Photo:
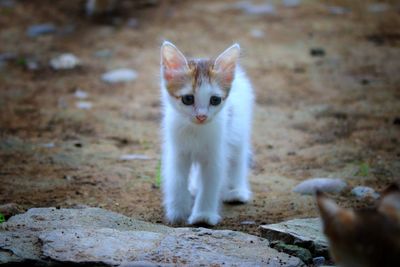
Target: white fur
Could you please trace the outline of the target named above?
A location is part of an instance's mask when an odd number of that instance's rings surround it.
[[[162,161],[162,173],[165,211],[167,220],[172,223],[206,223],[210,225],[215,225],[220,221],[219,208],[221,200],[229,202],[246,202],[252,197],[247,178],[249,165],[251,125],[253,104],[254,99],[251,85],[241,68],[237,65],[229,96],[221,105],[208,107],[210,95],[217,95],[221,93],[218,86],[207,83],[202,86],[195,96],[198,106],[196,110],[191,106],[185,106],[180,101],[169,95],[165,86],[165,80],[161,78],[161,85],[163,110],[162,131],[163,136]],[[194,124],[194,117],[200,113],[208,115],[207,124]],[[189,176],[190,178],[190,191],[189,188]]]

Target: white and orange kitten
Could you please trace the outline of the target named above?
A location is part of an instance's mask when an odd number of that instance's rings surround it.
[[[252,113],[254,98],[251,84],[238,64],[240,49],[238,44],[232,45],[214,60],[206,59],[187,59],[172,43],[165,41],[161,48],[161,86],[163,110],[162,133],[163,133],[162,170],[165,212],[167,220],[171,223],[182,223],[215,225],[220,221],[219,208],[221,201],[246,203],[252,196],[247,179],[249,164]]]

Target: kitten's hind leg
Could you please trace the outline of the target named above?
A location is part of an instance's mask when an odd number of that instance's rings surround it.
[[[229,203],[244,203],[248,202],[251,198],[252,194],[250,188],[247,178],[249,166],[249,158],[251,154],[248,148],[243,147],[241,148],[236,148],[232,154],[229,163],[228,170],[228,174],[225,181],[223,189],[222,198],[224,202]]]
[[[169,152],[169,154],[165,155],[163,159],[163,180],[164,202],[166,217],[169,222],[174,224],[186,222],[191,212],[192,204],[192,198],[188,189],[188,179],[191,163],[189,157],[186,157]]]

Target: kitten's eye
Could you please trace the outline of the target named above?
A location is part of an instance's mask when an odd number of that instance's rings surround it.
[[[210,99],[210,104],[216,106],[220,104],[222,100],[221,97],[217,96],[212,96]]]
[[[192,95],[185,95],[181,97],[182,103],[186,105],[193,105],[194,103],[194,96]]]

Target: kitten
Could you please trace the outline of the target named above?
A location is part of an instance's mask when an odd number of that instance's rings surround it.
[[[345,267],[377,267],[400,266],[400,189],[396,186],[392,186],[383,196],[378,205],[377,209],[370,210],[354,211],[341,208],[334,202],[326,197],[321,193],[317,193],[317,201],[324,227],[324,232],[328,238],[331,254],[336,263],[340,266]]]
[[[254,99],[251,84],[238,64],[240,49],[238,44],[232,45],[214,60],[208,59],[187,59],[172,43],[165,41],[161,48],[161,86],[163,110],[162,130],[164,139],[162,155],[162,169],[164,200],[167,220],[172,223],[206,224],[215,225],[220,221],[219,208],[220,201],[245,203],[250,199],[251,193],[247,179],[250,150],[250,143],[252,112]]]

